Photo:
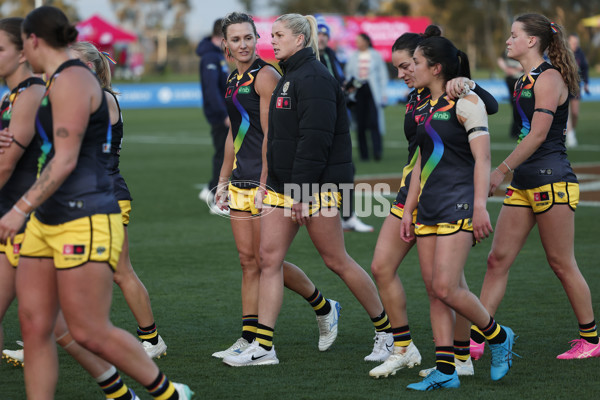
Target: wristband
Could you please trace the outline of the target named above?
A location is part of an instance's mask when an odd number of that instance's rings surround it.
[[[506,174],[502,172],[499,168],[496,167],[495,170],[496,170],[502,174],[502,175],[506,175]]]
[[[25,196],[24,194],[21,198],[22,201],[26,203],[29,207],[33,208],[33,206],[31,202],[25,197]]]
[[[508,171],[510,171],[512,174],[513,170],[505,161],[501,162],[507,167]]]
[[[22,210],[15,204],[12,208],[20,215],[26,218],[27,218],[29,214],[26,213]]]

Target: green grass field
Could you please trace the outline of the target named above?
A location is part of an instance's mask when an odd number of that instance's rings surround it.
[[[600,358],[577,361],[557,361],[556,355],[568,349],[568,341],[577,338],[577,322],[560,284],[548,266],[535,229],[513,267],[506,296],[496,316],[501,323],[511,326],[519,336],[514,351],[520,355],[509,374],[500,383],[489,380],[489,351],[475,364],[476,376],[461,379],[461,389],[430,394],[408,392],[405,385],[420,380],[417,369],[400,371],[396,376],[381,380],[372,380],[367,372],[377,364],[362,361],[372,348],[373,328],[368,316],[341,281],[324,266],[304,229],[300,232],[286,258],[303,268],[325,296],[339,300],[343,307],[338,340],[329,352],[321,353],[317,350],[318,332],[314,315],[306,301],[287,291],[276,329],[275,342],[281,365],[261,368],[230,368],[210,356],[213,352],[227,347],[239,337],[241,326],[240,284],[241,274],[228,220],[209,214],[206,205],[198,200],[199,185],[208,181],[211,149],[208,127],[200,109],[128,111],[124,112],[126,132],[121,168],[135,198],[129,232],[133,266],[149,291],[159,332],[169,346],[168,356],[156,362],[172,380],[189,384],[199,399],[384,399],[401,398],[546,399],[594,398],[600,389],[598,377]],[[429,322],[428,301],[420,275],[416,252],[412,252],[398,270],[407,292],[409,319],[413,337],[423,356],[423,367],[434,365],[434,346]],[[576,212],[576,253],[579,265],[592,290],[596,317],[600,318],[600,272],[597,254],[599,208],[592,205],[581,205]],[[402,132],[403,106],[387,108],[387,131],[384,159],[378,163],[357,163],[357,175],[399,173],[406,159],[405,140]],[[97,384],[60,349],[60,377],[56,399],[103,399]],[[572,163],[600,163],[600,136],[595,133],[600,121],[595,104],[583,103],[578,136],[581,147],[569,152]],[[364,219],[376,227],[376,233],[364,234],[350,232],[345,234],[348,252],[368,271],[382,218],[370,217]],[[509,152],[513,142],[508,138],[509,109],[502,104],[500,114],[490,118],[493,155],[493,165],[497,165]],[[23,370],[2,362],[0,366],[0,400],[24,399]],[[467,279],[473,292],[479,293],[491,240],[487,240],[472,250],[466,269]],[[136,323],[119,290],[115,288],[112,315],[115,324],[135,333]],[[5,347],[12,347],[20,337],[15,303],[4,319]],[[124,378],[142,399],[150,399],[143,388],[128,378]],[[501,203],[490,202],[488,207],[494,223]]]

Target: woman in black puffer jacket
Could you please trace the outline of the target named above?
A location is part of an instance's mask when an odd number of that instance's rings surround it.
[[[240,355],[224,358],[227,364],[235,366],[278,364],[273,344],[273,332],[282,302],[283,290],[282,262],[300,226],[305,225],[312,240],[328,268],[340,276],[370,316],[378,333],[373,352],[367,359],[382,362],[390,353],[385,347],[388,338],[393,342],[388,318],[379,299],[375,285],[368,275],[346,252],[339,213],[341,191],[350,189],[352,182],[351,146],[345,101],[339,84],[317,58],[317,24],[314,17],[295,14],[287,14],[278,18],[273,25],[271,42],[284,74],[271,97],[269,112],[267,162],[268,166],[267,193],[263,203],[263,190],[255,201],[263,207],[261,223],[259,309],[257,340]],[[321,298],[320,302],[327,302],[331,308],[328,314],[320,317],[319,329],[327,329],[336,334],[340,307],[338,303]]]

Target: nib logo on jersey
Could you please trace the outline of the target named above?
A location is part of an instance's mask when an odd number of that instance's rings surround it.
[[[85,245],[79,245],[67,244],[63,246],[63,250],[62,253],[64,255],[81,255],[85,254]]]

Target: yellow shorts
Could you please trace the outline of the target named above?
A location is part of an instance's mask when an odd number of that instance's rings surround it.
[[[33,213],[25,231],[25,238],[21,246],[21,256],[36,258],[53,258],[56,269],[67,269],[77,267],[89,262],[106,262],[115,270],[121,253],[124,237],[124,231],[121,214],[99,214],[81,218],[58,225],[47,225],[40,222]]]
[[[539,214],[549,210],[555,204],[567,204],[574,212],[579,202],[579,183],[558,182],[531,189],[517,189],[511,186],[506,189],[505,198],[503,204],[507,206],[526,207],[531,208],[535,214]]]
[[[256,208],[254,201],[255,194],[259,188],[257,187],[246,189],[239,188],[235,186],[230,183],[228,188],[229,196],[229,208],[234,211],[250,212],[252,216],[260,214],[260,210]]]
[[[321,192],[312,194],[315,200],[315,202],[309,204],[309,216],[313,215],[321,209],[336,208],[339,210],[341,207],[341,201],[342,197],[340,192]],[[291,209],[294,203],[293,199],[289,196],[269,190],[263,202],[265,205],[282,208]]]
[[[130,214],[132,209],[131,206],[131,201],[129,200],[119,200],[118,203],[120,207],[121,211],[122,221],[123,225],[127,226],[129,224],[130,218]]]
[[[13,267],[17,267],[19,261],[21,244],[22,244],[24,237],[24,233],[16,235],[14,241],[11,242],[10,238],[7,239],[6,245],[0,244],[0,252],[5,254],[9,262]]]
[[[391,208],[390,209],[390,214],[393,215],[398,218],[401,219],[403,218],[404,210],[404,205],[402,204],[393,204]],[[417,213],[417,209],[415,207],[415,209],[412,214],[413,218],[412,224],[416,224]]]
[[[468,218],[454,222],[450,223],[440,223],[432,226],[428,225],[416,224],[415,229],[415,236],[430,236],[432,235],[441,236],[451,235],[460,231],[473,232],[472,219]]]

